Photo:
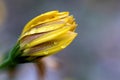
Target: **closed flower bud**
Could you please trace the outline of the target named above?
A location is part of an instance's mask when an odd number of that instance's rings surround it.
[[[43,57],[51,55],[56,53],[67,47],[73,40],[76,36],[78,34],[74,32],[77,25],[73,16],[68,14],[70,13],[68,12],[51,11],[46,13],[45,13],[38,16],[31,20],[31,21],[27,23],[22,32],[18,40],[17,44],[13,49],[11,52],[11,58],[13,58],[13,60],[19,63],[28,62],[34,61]]]
[[[77,25],[74,20],[76,20],[72,17],[74,16],[69,15],[69,12],[50,11],[50,12],[45,13],[38,16],[33,19],[29,22],[28,23],[24,28],[22,33],[18,41],[19,43],[20,41],[20,49],[22,52],[21,56],[26,57],[24,56],[28,56],[28,60],[37,57],[37,58],[51,55],[56,53],[61,50],[65,48],[72,42],[75,37],[76,37],[77,33],[74,32]]]

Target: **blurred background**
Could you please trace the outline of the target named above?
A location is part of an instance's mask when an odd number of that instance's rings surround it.
[[[0,56],[2,60],[2,55],[8,50],[12,48],[20,34],[22,30],[22,29],[27,22],[36,16],[40,14],[51,10],[70,11],[72,15],[74,15],[78,24],[77,31],[78,35],[74,42],[64,50],[55,55],[45,59],[46,66],[47,72],[46,70],[45,80],[120,80],[120,34],[120,1],[118,0],[66,0],[0,0]],[[34,64],[23,64],[18,66],[16,70],[16,73],[14,77],[15,80],[42,80],[38,78],[38,71]],[[0,80],[8,80],[9,78],[8,73],[9,72],[5,71],[4,72],[0,72]]]

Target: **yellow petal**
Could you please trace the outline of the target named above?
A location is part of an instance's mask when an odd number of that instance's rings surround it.
[[[52,11],[45,13],[38,16],[32,19],[25,27],[22,33],[22,35],[26,32],[33,27],[36,27],[34,26],[38,25],[48,22],[56,20],[64,17],[69,15],[69,12],[63,12],[59,13],[58,11]]]
[[[24,54],[25,57],[25,55],[29,56],[27,55],[34,56],[46,56],[54,54],[59,51],[63,49],[69,45],[73,40],[76,36],[77,34],[78,33],[70,32],[71,31],[68,32],[62,36],[46,44],[44,44],[39,47],[39,44],[38,47],[35,47],[38,49],[34,50],[36,48],[33,48],[33,51],[29,53],[29,50],[28,53]],[[40,48],[42,49],[39,49]]]
[[[71,29],[71,27],[69,26],[64,26],[64,27],[54,31],[48,33],[42,36],[35,39],[26,45],[25,48],[33,47],[34,46],[40,44],[44,42],[46,42],[50,40],[52,40],[60,36],[61,35],[62,35]]]
[[[72,25],[74,20],[72,16],[67,16],[69,17],[65,17],[65,18],[54,21],[42,24],[35,27],[25,33],[26,34],[20,35],[22,36],[18,39],[20,39],[26,36],[33,34],[45,32],[51,31],[56,29],[61,28],[61,27],[69,24],[70,25]],[[72,19],[73,19],[73,20],[72,21]]]

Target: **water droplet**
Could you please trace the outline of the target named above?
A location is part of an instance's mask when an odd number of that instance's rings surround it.
[[[46,55],[48,54],[48,51],[46,51],[42,52]]]
[[[60,47],[64,49],[66,46],[67,45],[64,45]]]
[[[52,30],[55,28],[53,27],[48,28],[51,30]]]
[[[29,33],[29,34],[33,34],[36,33],[36,28],[32,29]]]
[[[24,36],[28,35],[28,32],[27,32],[23,34],[25,35]]]
[[[58,42],[54,42],[55,46],[57,43]]]
[[[23,51],[25,53],[29,52],[29,49],[27,49]]]
[[[31,25],[32,28],[34,25]]]
[[[44,27],[46,28],[43,28],[44,31],[48,30],[48,28]]]

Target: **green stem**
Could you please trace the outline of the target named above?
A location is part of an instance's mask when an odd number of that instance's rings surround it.
[[[9,55],[7,59],[6,60],[2,60],[4,61],[0,64],[0,69],[5,68],[10,66],[15,65],[15,60],[13,59],[17,56],[15,55],[18,55],[20,46],[19,47],[19,43],[17,43],[9,53],[8,55]]]
[[[9,57],[8,59],[7,59],[0,64],[0,69],[2,69],[6,67],[11,64],[11,61]]]

